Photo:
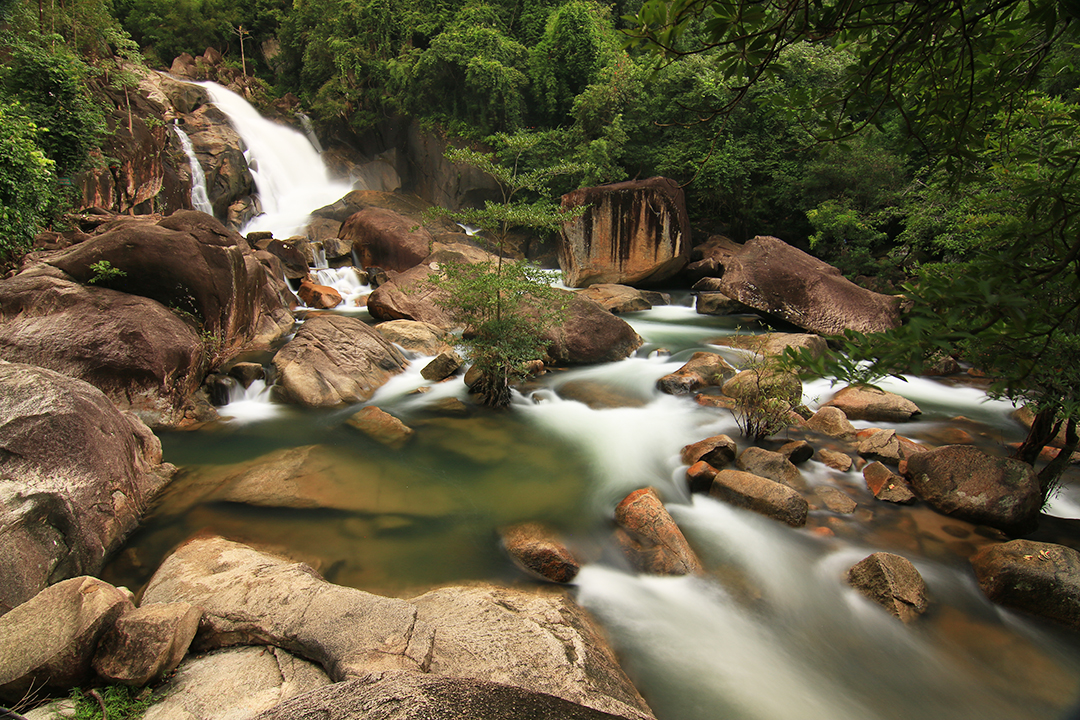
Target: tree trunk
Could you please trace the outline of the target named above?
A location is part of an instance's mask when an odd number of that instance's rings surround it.
[[[1046,465],[1039,474],[1038,478],[1043,497],[1044,504],[1057,488],[1059,478],[1070,462],[1073,454],[1080,443],[1080,437],[1077,430],[1077,422],[1075,418],[1069,418],[1066,423],[1066,439],[1065,446],[1059,450],[1057,456]]]
[[[1057,407],[1043,408],[1037,413],[1026,438],[1014,454],[1015,458],[1032,465],[1036,462],[1042,450],[1057,433],[1060,426],[1060,421],[1056,421]]]

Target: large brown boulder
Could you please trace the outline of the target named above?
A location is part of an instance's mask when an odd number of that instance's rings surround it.
[[[457,324],[450,316],[449,312],[439,304],[439,300],[444,299],[446,294],[432,285],[431,281],[436,275],[436,271],[425,265],[421,265],[394,276],[388,281],[378,286],[367,299],[367,307],[372,317],[381,322],[404,320],[426,323],[441,329],[453,329]]]
[[[198,628],[202,613],[202,609],[187,603],[149,603],[123,614],[103,636],[95,653],[92,664],[97,675],[106,681],[140,687],[159,680],[177,667],[185,656]]]
[[[939,512],[980,524],[985,524],[1008,531],[1030,530],[1036,522],[1043,501],[1037,476],[1031,466],[1018,460],[991,456],[970,445],[951,445],[912,455],[907,460],[906,473],[913,492]]]
[[[66,691],[92,677],[91,661],[99,640],[119,616],[133,607],[126,594],[101,580],[86,576],[72,578],[47,588],[0,618],[0,701],[14,703],[22,700],[29,691],[45,689]]]
[[[713,497],[733,505],[747,509],[783,522],[793,527],[801,527],[805,525],[809,508],[806,500],[796,491],[782,483],[739,470],[725,469],[717,473],[713,478],[709,493]]]
[[[610,714],[550,695],[503,684],[471,679],[398,672],[382,672],[324,687],[284,702],[257,716],[253,720],[348,720],[355,718],[367,720],[501,720],[617,720],[621,718],[640,720],[647,716],[637,712]]]
[[[638,571],[666,575],[682,575],[700,573],[702,568],[700,561],[671,517],[654,489],[645,488],[635,491],[622,500],[615,510],[615,519],[618,526],[616,538],[630,562]]]
[[[1075,630],[1080,628],[1080,553],[1071,548],[1060,545],[1020,539],[983,548],[970,558],[980,587],[991,600],[1004,606],[1063,624]]]
[[[366,208],[347,218],[339,233],[339,238],[351,242],[363,267],[378,267],[399,272],[403,272],[419,264],[431,254],[434,241],[432,234],[413,220],[393,211],[379,208]]]
[[[584,287],[595,283],[656,284],[672,277],[686,266],[690,253],[690,230],[683,192],[676,182],[667,178],[656,177],[576,190],[563,196],[561,206],[566,211],[587,205],[585,214],[562,224],[559,260],[567,286]]]
[[[917,405],[904,397],[872,386],[852,386],[844,388],[835,394],[824,406],[840,408],[849,420],[862,420],[878,422],[905,422],[922,413]]]
[[[54,269],[54,275],[25,273],[0,282],[0,358],[50,369],[94,385],[118,406],[132,411],[153,427],[178,426],[194,419],[195,411],[189,400],[198,389],[207,370],[207,344],[193,325],[155,300],[71,281]]]
[[[288,401],[305,406],[324,407],[366,401],[391,377],[403,371],[407,363],[401,352],[376,331],[359,319],[337,315],[318,315],[305,321],[296,334],[274,357],[273,361],[284,396]]]
[[[557,364],[586,364],[618,361],[630,356],[643,344],[643,340],[630,325],[620,318],[607,311],[597,303],[584,297],[573,296],[569,300],[562,318],[562,322],[551,327],[545,333],[545,338],[549,343],[547,350],[548,359]]]
[[[824,335],[837,335],[848,329],[863,332],[878,332],[899,326],[899,299],[869,291],[850,282],[835,268],[774,237],[758,236],[743,245],[728,242],[711,250],[712,255],[723,269],[722,276],[701,281],[695,288],[720,292],[757,310],[773,315],[808,331]]]
[[[173,466],[161,464],[161,444],[143,423],[130,414],[120,412],[105,395],[91,385],[45,369],[0,361],[0,578],[0,614],[28,600],[50,584],[71,577],[99,572],[106,558],[135,529],[153,498],[167,481]]]

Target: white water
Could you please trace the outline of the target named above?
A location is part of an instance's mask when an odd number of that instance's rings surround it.
[[[173,128],[189,161],[191,176],[191,201],[194,209],[214,216],[213,207],[209,200],[204,171],[195,154],[190,138],[179,126],[174,124]]]
[[[257,379],[246,389],[238,383],[231,391],[228,404],[219,408],[219,415],[227,421],[233,421],[240,424],[252,423],[274,419],[283,416],[287,410],[287,406],[273,403],[271,397],[271,388],[267,386],[264,380]]]
[[[246,146],[246,155],[264,212],[244,227],[242,232],[271,231],[275,237],[283,239],[303,234],[312,211],[336,201],[352,189],[348,183],[332,180],[318,152],[304,134],[264,118],[241,96],[215,83],[199,83],[206,89],[212,100],[226,115]]]

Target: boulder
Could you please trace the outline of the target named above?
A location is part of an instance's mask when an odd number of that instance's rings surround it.
[[[307,319],[294,336],[274,357],[273,362],[284,397],[290,402],[306,406],[323,407],[366,401],[391,377],[403,371],[407,363],[399,350],[361,320],[351,317],[336,315],[319,315]]]
[[[698,292],[696,298],[695,309],[698,314],[717,316],[737,315],[754,312],[753,310],[737,300],[732,299],[720,292]]]
[[[445,379],[457,373],[464,363],[463,359],[453,350],[448,350],[441,353],[422,368],[421,375],[424,379],[437,382]]]
[[[411,320],[393,320],[377,324],[375,328],[383,337],[408,352],[433,357],[451,349],[454,338],[452,334],[435,325]]]
[[[415,195],[392,192],[365,190],[354,190],[333,203],[318,209],[312,213],[313,217],[332,220],[343,223],[356,214],[368,208],[388,210],[406,218],[412,222],[411,227],[425,225],[433,235],[461,230],[450,218],[440,217],[432,218],[427,215],[433,204]]]
[[[687,575],[701,572],[701,564],[653,488],[644,488],[633,492],[620,502],[615,511],[615,520],[618,525],[617,539],[631,563],[638,571],[664,575]]]
[[[419,266],[396,275],[378,286],[368,297],[367,306],[370,313],[375,320],[382,322],[401,320],[420,322],[445,330],[454,328],[458,325],[447,310],[439,304],[440,300],[446,298],[446,294],[429,283],[437,272],[428,266]]]
[[[825,405],[841,409],[849,420],[864,420],[874,422],[905,422],[922,413],[916,405],[903,397],[872,386],[848,386],[835,394]]]
[[[724,381],[736,374],[736,370],[718,354],[701,351],[694,353],[684,365],[674,372],[664,376],[657,381],[657,388],[664,393],[675,395],[687,395],[703,387],[723,385]]]
[[[600,305],[586,298],[571,295],[562,317],[562,322],[549,328],[543,335],[549,344],[547,350],[548,359],[555,364],[584,364],[614,362],[629,357],[643,344],[643,340],[628,323],[603,309]]]
[[[717,435],[683,447],[681,454],[681,461],[688,465],[692,465],[699,461],[704,461],[715,468],[722,468],[732,463],[736,459],[737,449],[736,442],[726,435]]]
[[[1036,522],[1043,500],[1037,476],[1031,466],[1018,460],[991,456],[972,446],[950,445],[914,455],[907,459],[907,476],[914,493],[938,512],[1011,532],[1031,529]]]
[[[608,311],[614,313],[620,313],[647,310],[652,308],[653,304],[649,299],[657,293],[649,293],[629,286],[609,283],[592,285],[576,294],[590,299],[598,303]]]
[[[18,702],[31,690],[65,691],[91,678],[91,660],[100,638],[118,617],[133,607],[126,593],[96,578],[83,576],[68,579],[46,588],[29,600],[0,617],[0,700],[10,703]]]
[[[825,354],[829,348],[825,338],[815,334],[771,332],[757,335],[736,334],[710,340],[708,344],[724,347],[728,347],[751,351],[759,356],[770,357],[782,355],[787,348],[808,350],[815,359]]]
[[[718,291],[755,309],[773,315],[807,331],[823,335],[837,335],[846,330],[879,332],[899,326],[899,299],[866,290],[849,281],[835,268],[774,237],[758,236],[743,245],[729,243],[712,248],[711,254],[723,269],[722,276],[701,281],[697,285],[708,284],[698,289]]]
[[[814,491],[815,494],[828,510],[840,514],[852,514],[857,508],[857,503],[848,495],[837,488],[826,485],[816,487]]]
[[[797,491],[807,491],[807,484],[800,471],[786,456],[778,452],[770,451],[754,446],[745,449],[738,458],[736,465],[738,469],[747,472],[781,483]]]
[[[203,610],[187,603],[150,603],[134,609],[120,617],[102,637],[92,662],[95,671],[99,677],[107,681],[140,687],[158,681],[178,667],[196,633]]]
[[[925,611],[929,604],[925,581],[911,562],[902,556],[883,552],[875,552],[849,569],[846,581],[864,596],[877,603],[905,623],[909,623]]]
[[[415,267],[431,254],[434,240],[431,232],[411,219],[391,210],[371,207],[357,212],[345,221],[339,233],[342,240],[351,241],[362,267],[381,267],[391,271],[403,272]]]
[[[331,684],[331,680],[319,666],[297,657],[279,647],[232,647],[200,655],[189,655],[170,678],[156,689],[152,697],[154,702],[141,720],[245,720],[270,709],[296,696],[311,692]]]
[[[343,299],[339,292],[331,287],[316,284],[305,278],[301,283],[297,293],[300,300],[308,307],[319,309],[328,309],[336,307],[342,303]]]
[[[851,457],[845,453],[828,449],[823,449],[817,452],[818,459],[827,466],[841,472],[846,472],[850,470],[853,464]]]
[[[792,463],[796,465],[800,465],[811,459],[814,455],[814,449],[806,440],[790,441],[779,448],[779,453],[785,457]]]
[[[638,711],[614,714],[593,709],[551,695],[502,684],[472,679],[385,671],[318,689],[287,701],[257,716],[253,720],[348,720],[356,718],[367,720],[508,720],[615,720],[622,718],[641,720],[651,716]]]
[[[568,583],[573,580],[580,568],[580,563],[552,529],[540,523],[526,522],[500,529],[502,545],[515,563],[531,575],[546,580],[559,583]]]
[[[33,597],[49,585],[67,578],[99,572],[108,556],[133,532],[155,496],[166,484],[174,468],[161,463],[161,447],[157,438],[133,415],[119,411],[102,392],[88,384],[45,369],[0,361],[0,578],[0,615]]]
[[[812,417],[807,420],[807,426],[812,430],[843,441],[855,441],[858,432],[850,422],[844,411],[837,407],[829,406],[823,406],[816,411]]]
[[[0,358],[46,368],[94,385],[119,407],[132,411],[153,427],[174,427],[194,422],[197,413],[191,401],[206,372],[207,345],[194,327],[174,312],[154,300],[48,275],[26,273],[0,282]]]
[[[873,462],[863,467],[863,475],[867,486],[876,499],[889,502],[904,504],[915,502],[915,497],[902,477],[894,473],[880,462]]]
[[[559,261],[565,284],[571,287],[585,287],[594,283],[656,284],[673,277],[688,264],[690,249],[690,230],[683,192],[674,180],[657,177],[576,190],[563,196],[561,206],[565,212],[587,205],[584,215],[564,222],[560,234]]]
[[[347,419],[346,423],[380,443],[396,449],[403,448],[415,433],[413,429],[407,426],[399,419],[375,406],[367,406],[356,412]]]
[[[1024,613],[1056,622],[1076,630],[1080,628],[1080,553],[1071,548],[1056,544],[1020,539],[984,547],[971,557],[971,562],[980,587],[989,599],[996,603]]]
[[[286,561],[219,537],[194,539],[181,546],[160,565],[143,593],[143,603],[186,602],[203,607],[204,616],[192,648],[203,650],[241,644],[267,644],[277,646],[320,664],[334,681],[385,668],[427,670],[435,629],[419,619],[414,604],[330,584],[305,565]]]
[[[285,271],[285,277],[292,279],[298,279],[307,277],[309,270],[309,264],[302,247],[302,240],[297,241],[291,240],[272,239],[260,248],[279,258]]]
[[[686,472],[688,488],[691,493],[708,493],[712,485],[712,482],[719,470],[709,463],[703,460],[699,460],[691,465]]]
[[[251,362],[237,362],[228,371],[228,375],[236,380],[246,389],[256,380],[266,380],[265,368],[259,363]]]
[[[893,464],[898,464],[903,457],[900,444],[899,437],[894,430],[887,430],[876,428],[868,428],[857,432],[858,452],[860,456]]]
[[[801,527],[805,524],[809,508],[805,499],[797,492],[784,484],[756,475],[738,470],[724,469],[717,473],[708,493],[713,497],[733,505],[747,509],[783,522],[793,527]]]
[[[516,686],[532,692],[543,693],[620,717],[651,718],[650,709],[619,666],[614,654],[589,616],[559,586],[547,585],[525,590],[481,585],[437,589],[410,600],[416,607],[418,620],[435,629],[429,668],[431,674]]]
[[[746,399],[752,402],[757,398],[762,397],[781,399],[793,406],[798,404],[802,397],[802,382],[796,373],[774,370],[763,366],[741,371],[724,381],[721,387],[722,392],[729,397],[736,399]]]

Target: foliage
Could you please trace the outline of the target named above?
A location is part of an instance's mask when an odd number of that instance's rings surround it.
[[[54,163],[38,145],[40,131],[34,122],[23,113],[21,106],[0,100],[0,125],[5,129],[0,139],[0,226],[4,227],[0,235],[0,263],[9,261],[29,249],[34,236],[51,217],[59,199],[56,193]]]
[[[499,202],[487,201],[483,208],[466,208],[458,211],[438,210],[456,221],[483,229],[499,256],[493,261],[472,265],[449,263],[441,267],[442,276],[431,281],[447,295],[442,304],[465,329],[464,339],[470,359],[483,378],[481,394],[488,406],[501,407],[510,403],[510,381],[524,376],[528,363],[541,358],[546,344],[545,331],[560,320],[563,307],[551,285],[551,274],[523,262],[504,259],[510,231],[517,227],[552,232],[573,214],[565,213],[545,195],[549,183],[558,177],[582,172],[582,167],[569,163],[527,168],[524,158],[544,140],[540,135],[519,132],[512,135],[498,134],[487,139],[497,150],[489,153],[468,148],[449,148],[445,156],[452,162],[476,167],[496,180],[502,192]]]
[[[72,690],[70,698],[75,702],[74,720],[102,720],[103,716],[111,720],[136,720],[142,717],[152,704],[152,697],[148,690],[120,685],[111,685],[97,690],[83,691],[78,688]]]
[[[792,409],[801,403],[801,385],[792,373],[786,372],[770,359],[757,358],[741,367],[741,372],[749,374],[740,376],[741,384],[736,394],[734,409],[735,418],[744,436],[756,442],[771,436],[789,426]]]
[[[126,272],[113,266],[109,260],[100,260],[88,266],[93,273],[88,282],[92,284],[107,284],[111,281],[126,276]]]

